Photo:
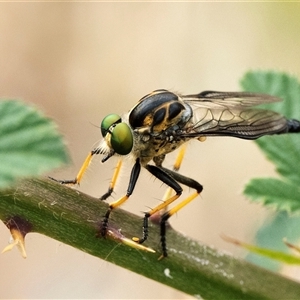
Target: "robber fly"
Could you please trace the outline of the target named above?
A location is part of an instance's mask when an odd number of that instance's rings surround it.
[[[166,234],[166,223],[168,219],[200,194],[203,188],[200,183],[173,170],[168,169],[162,166],[166,155],[192,139],[197,139],[201,141],[210,136],[228,136],[251,140],[266,135],[292,133],[300,132],[300,122],[296,120],[290,120],[275,112],[253,107],[260,104],[280,101],[280,99],[269,95],[241,92],[224,92],[206,91],[192,95],[179,95],[167,90],[159,89],[145,96],[127,113],[121,116],[114,114],[110,114],[103,119],[101,125],[101,131],[103,138],[99,145],[90,152],[75,179],[58,181],[63,184],[78,184],[81,179],[93,156],[99,154],[103,155],[102,163],[106,161],[113,156],[133,156],[134,162],[126,194],[110,204],[107,212],[102,221],[101,234],[106,236],[111,211],[126,201],[132,194],[139,176],[141,167],[147,169],[150,173],[175,191],[174,195],[170,196],[157,206],[145,213],[143,221],[143,235],[139,238],[132,238],[137,243],[142,243],[148,238],[148,219],[154,214],[161,211],[181,196],[182,190],[180,183],[196,190],[174,207],[166,211],[161,215],[160,226],[162,257],[167,257]],[[101,198],[103,200],[109,197],[113,191],[122,162],[119,162],[108,190]]]

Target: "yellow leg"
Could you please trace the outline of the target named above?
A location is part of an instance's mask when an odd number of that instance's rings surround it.
[[[185,154],[186,150],[186,146],[185,144],[180,147],[179,152],[176,158],[173,168],[176,172],[177,171],[179,170]]]
[[[86,158],[76,177],[75,180],[76,182],[74,183],[80,184],[81,181],[83,176],[87,169],[91,161],[93,154],[93,152],[90,152]]]
[[[130,195],[126,195],[113,202],[109,204],[110,209],[114,209],[118,207],[128,200],[129,196]]]
[[[93,151],[91,151],[86,158],[77,175],[75,178],[76,179],[68,180],[58,180],[54,178],[50,177],[49,178],[53,180],[62,184],[80,184],[81,181],[83,176],[87,169],[89,165],[94,154],[97,154]]]
[[[117,179],[119,175],[122,164],[122,160],[120,159],[118,162],[113,175],[110,185],[110,188],[114,189],[113,188],[115,187]]]
[[[198,192],[199,191],[195,192],[186,198],[181,202],[171,209],[166,213],[168,216],[168,218],[175,214],[176,213],[181,209],[188,204],[197,197],[200,193]]]
[[[172,188],[168,187],[166,190],[162,200],[164,201],[162,202],[164,202],[172,196],[173,190]]]
[[[117,164],[112,177],[108,190],[105,194],[100,197],[100,200],[106,200],[112,193],[115,187],[122,165],[122,160],[120,159]]]
[[[51,177],[49,178],[56,181],[62,184],[77,184],[79,185],[81,181],[84,174],[89,166],[90,163],[94,154],[98,153],[94,151],[91,151],[86,158],[75,178],[76,179],[68,180],[57,180]],[[119,175],[122,164],[121,158],[118,162],[113,174],[107,193],[106,193],[99,199],[103,200],[107,199],[112,193],[117,181],[117,179]]]
[[[200,192],[196,191],[198,192],[195,192],[186,198],[181,202],[164,214],[168,214],[168,218],[175,214],[176,213],[182,208],[188,204],[200,194]],[[164,209],[169,205],[179,198],[181,196],[178,194],[176,194],[163,202],[154,208],[152,209],[147,213],[148,217],[152,216],[154,214]],[[117,202],[121,200],[121,199],[117,201]],[[124,202],[123,200],[122,204]]]
[[[147,213],[148,217],[152,216],[154,214],[159,211],[161,211],[161,210],[166,208],[166,207],[172,203],[177,199],[179,198],[180,194],[177,194],[167,199],[163,202],[158,205],[152,209]]]

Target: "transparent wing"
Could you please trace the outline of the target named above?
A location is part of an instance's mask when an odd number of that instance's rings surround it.
[[[286,118],[275,112],[252,107],[260,104],[280,101],[279,98],[268,95],[251,93],[237,92],[218,92],[208,91],[195,95],[181,96],[182,100],[191,107],[193,114],[192,118],[186,126],[184,136],[191,137],[195,137],[203,135],[230,136],[247,139],[255,139],[263,135],[286,132],[287,128],[287,122]]]
[[[282,100],[277,97],[265,94],[252,93],[248,92],[225,92],[209,91],[205,91],[198,94],[192,95],[185,95],[180,97],[186,102],[191,103],[198,105],[203,105],[209,108],[213,108],[214,106],[218,107],[218,105],[222,106],[226,105],[226,107],[231,108],[240,108],[251,107],[267,103],[278,102]]]

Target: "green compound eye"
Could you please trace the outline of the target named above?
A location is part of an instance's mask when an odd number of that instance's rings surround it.
[[[110,142],[112,147],[116,153],[121,155],[125,155],[129,154],[132,149],[133,145],[133,138],[132,133],[129,127],[126,123],[118,123],[114,128],[111,134],[111,137]]]
[[[109,114],[102,120],[101,125],[101,131],[103,138],[108,132],[110,127],[113,125],[121,122],[121,117],[119,115],[115,114]]]

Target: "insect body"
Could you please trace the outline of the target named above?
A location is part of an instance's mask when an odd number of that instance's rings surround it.
[[[300,122],[296,120],[289,120],[275,112],[253,107],[259,104],[280,101],[276,97],[260,94],[241,92],[221,92],[207,91],[194,95],[179,95],[166,90],[157,90],[142,98],[130,111],[122,116],[112,114],[105,117],[101,124],[101,131],[103,138],[99,145],[88,155],[81,169],[74,180],[58,181],[64,184],[70,183],[74,184],[79,183],[93,155],[98,154],[104,155],[102,162],[104,162],[114,155],[124,156],[131,155],[135,162],[133,166],[127,191],[124,196],[111,203],[102,223],[101,232],[105,237],[111,211],[126,201],[132,193],[139,176],[141,167],[145,168],[154,176],[173,189],[176,193],[146,213],[143,222],[143,234],[141,238],[132,238],[138,243],[142,243],[148,238],[148,221],[149,217],[165,208],[181,196],[182,190],[180,183],[196,190],[174,207],[162,215],[160,224],[161,230],[161,238],[162,256],[167,256],[166,237],[166,223],[169,218],[201,193],[202,185],[196,181],[177,172],[163,167],[162,165],[166,155],[193,138],[201,140],[209,136],[229,136],[246,139],[255,139],[265,135],[291,133],[300,132]],[[109,197],[112,193],[121,164],[119,162],[108,191],[100,198],[103,200]]]

